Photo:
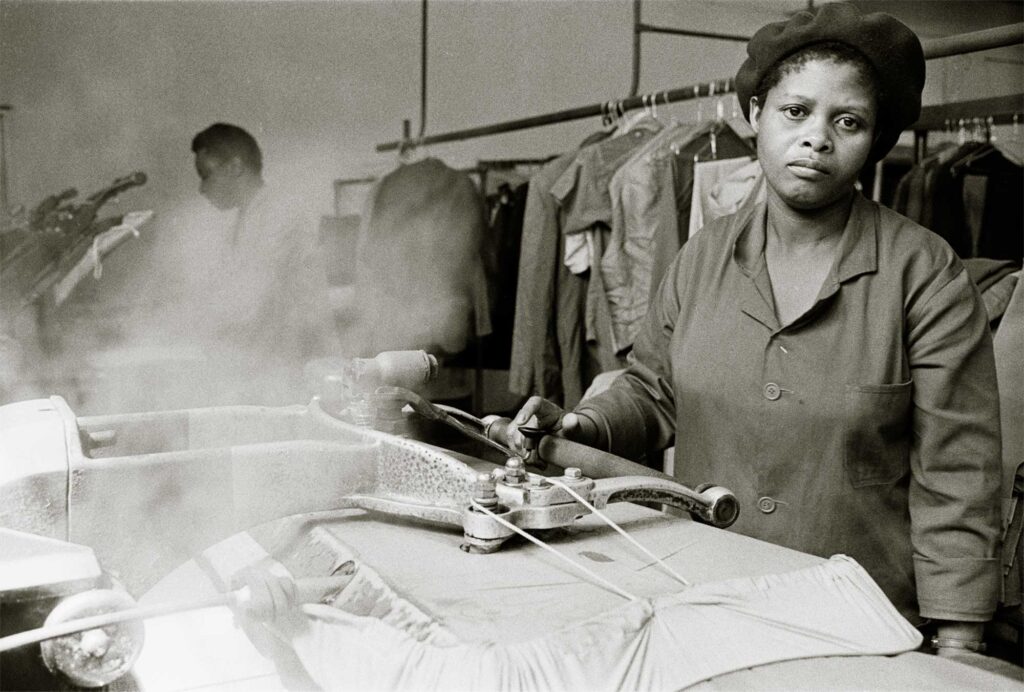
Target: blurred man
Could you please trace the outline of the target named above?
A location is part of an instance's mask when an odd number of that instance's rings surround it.
[[[234,223],[226,237],[204,241],[204,249],[214,253],[213,274],[205,285],[203,299],[194,320],[221,375],[227,376],[217,403],[281,404],[302,403],[307,395],[301,375],[304,362],[330,353],[334,335],[327,299],[327,282],[321,255],[317,247],[316,227],[292,203],[269,190],[262,177],[262,153],[255,139],[241,127],[217,122],[196,135],[191,143],[202,194],[217,210],[238,210]]]

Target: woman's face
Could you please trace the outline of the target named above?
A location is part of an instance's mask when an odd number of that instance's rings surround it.
[[[865,163],[873,144],[876,106],[872,90],[855,66],[826,59],[812,59],[784,76],[767,94],[762,105],[751,99],[751,120],[757,135],[758,155],[771,191],[792,208],[806,210],[821,208],[846,197]]]

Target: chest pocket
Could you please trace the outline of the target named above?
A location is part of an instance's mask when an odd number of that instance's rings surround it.
[[[908,471],[911,436],[910,408],[912,400],[912,382],[892,384],[872,385],[846,385],[844,397],[844,462],[847,475],[854,488],[893,483]]]

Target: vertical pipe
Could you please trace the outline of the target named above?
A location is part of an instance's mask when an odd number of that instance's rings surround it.
[[[914,148],[913,155],[915,164],[921,163],[927,154],[927,131],[925,130],[914,131]]]
[[[5,224],[10,218],[9,214],[8,179],[5,123],[7,112],[11,111],[11,106],[4,104],[0,106],[0,225]]]
[[[882,187],[882,180],[884,172],[884,164],[882,160],[875,162],[871,199],[876,202],[881,203]]]
[[[636,96],[638,92],[641,67],[641,57],[642,47],[641,42],[642,32],[641,28],[642,0],[634,0],[633,7],[633,34],[632,65],[631,86],[630,87],[629,96]]]
[[[428,0],[422,0],[421,11],[421,95],[420,126],[418,138],[422,139],[425,133],[427,118],[427,86],[428,64]]]

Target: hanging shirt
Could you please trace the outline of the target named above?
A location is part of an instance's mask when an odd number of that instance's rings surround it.
[[[601,264],[607,303],[612,322],[613,350],[624,355],[631,347],[636,323],[645,313],[657,262],[659,240],[663,244],[662,251],[675,253],[664,245],[663,238],[679,238],[675,185],[671,172],[672,151],[688,144],[710,129],[710,125],[686,125],[675,123],[652,139],[618,170],[609,182],[609,194],[612,205],[611,234]],[[676,239],[675,251],[682,244]]]
[[[631,348],[642,319],[647,312],[651,295],[655,291],[667,268],[686,240],[692,195],[694,157],[710,156],[710,132],[718,126],[708,121],[682,133],[666,147],[646,160],[640,160],[623,175],[624,187],[622,197],[623,218],[622,236],[614,232],[602,262],[617,354],[625,354]],[[719,156],[730,158],[751,154],[750,144],[726,126],[716,136]]]
[[[635,344],[629,369],[608,391],[583,403],[578,411],[600,446],[634,459],[675,444],[675,476],[691,487],[708,481],[732,489],[743,508],[732,530],[766,541],[821,556],[844,552],[862,564],[906,617],[982,621],[991,617],[999,590],[1000,474],[999,410],[990,333],[984,307],[960,260],[934,234],[857,194],[832,267],[812,309],[784,327],[777,321],[765,259],[765,206],[759,204],[752,218],[727,217],[711,223],[679,254],[661,286]]]
[[[695,164],[693,189],[688,237],[692,238],[705,224],[713,220],[736,212],[749,195],[760,193],[763,199],[764,189],[761,185],[763,178],[763,171],[758,161],[745,156],[720,160],[704,161]]]
[[[612,213],[612,202],[609,193],[609,184],[615,172],[638,148],[655,135],[662,128],[658,122],[649,122],[635,126],[633,130],[581,149],[569,166],[549,189],[562,211],[561,226],[562,233],[568,235],[580,232],[598,223],[609,226]]]

